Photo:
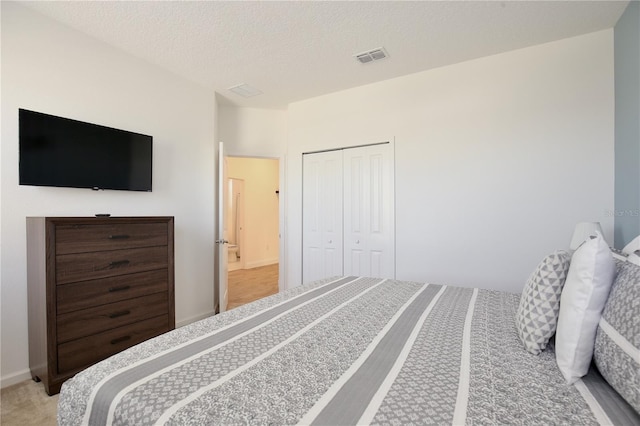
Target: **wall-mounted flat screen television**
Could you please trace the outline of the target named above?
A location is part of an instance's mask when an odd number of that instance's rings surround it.
[[[112,128],[27,110],[19,109],[19,185],[46,186],[141,191],[152,191],[152,136]]]

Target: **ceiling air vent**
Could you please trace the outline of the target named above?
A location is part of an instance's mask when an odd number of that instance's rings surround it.
[[[247,84],[243,83],[229,88],[227,89],[241,96],[246,97],[252,97],[264,93],[259,90]]]
[[[375,61],[387,58],[388,55],[384,48],[380,47],[369,51],[360,53],[353,56],[361,63],[366,64]]]

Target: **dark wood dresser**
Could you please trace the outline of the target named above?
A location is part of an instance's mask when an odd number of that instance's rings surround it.
[[[32,377],[43,382],[48,395],[58,393],[63,382],[81,370],[131,346],[175,328],[174,295],[174,217],[111,217],[107,218],[27,217],[27,234],[29,362]]]

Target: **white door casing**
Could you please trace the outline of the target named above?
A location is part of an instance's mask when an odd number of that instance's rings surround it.
[[[342,189],[342,154],[339,150],[326,152],[304,155],[303,164],[303,283],[309,282],[331,276],[339,276],[343,274],[343,257],[342,202],[343,198]]]

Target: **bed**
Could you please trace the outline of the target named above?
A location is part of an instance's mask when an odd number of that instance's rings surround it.
[[[531,355],[523,346],[514,321],[522,295],[496,291],[364,277],[336,277],[298,287],[178,329],[138,345],[84,370],[63,385],[59,399],[58,424],[131,425],[158,424],[183,425],[229,424],[319,424],[323,425],[356,424],[640,424],[640,415],[593,369],[574,385],[568,385],[557,368],[553,339],[539,355]]]

